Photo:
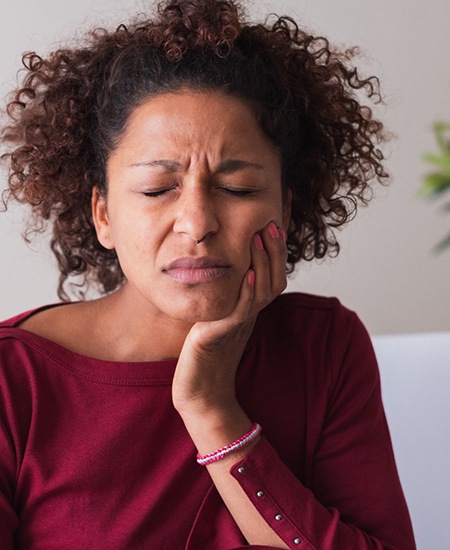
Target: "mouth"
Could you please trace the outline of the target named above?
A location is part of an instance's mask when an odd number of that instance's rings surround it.
[[[231,265],[221,259],[212,257],[183,257],[173,261],[161,271],[170,278],[175,281],[187,284],[205,283],[214,281],[227,275],[231,269]]]

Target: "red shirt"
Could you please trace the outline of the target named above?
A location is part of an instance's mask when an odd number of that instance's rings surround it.
[[[32,311],[0,324],[0,538],[2,550],[78,550],[82,548],[113,550],[143,549],[232,550],[246,543],[215,489],[206,469],[195,463],[196,450],[171,400],[171,383],[177,361],[145,362],[110,362],[85,357],[17,327]],[[415,548],[410,520],[398,477],[381,400],[378,369],[369,337],[358,318],[336,300],[299,294],[283,294],[261,313],[241,361],[236,379],[239,402],[250,418],[263,426],[264,438],[230,471],[264,518],[290,548],[325,550],[388,549],[410,550]]]

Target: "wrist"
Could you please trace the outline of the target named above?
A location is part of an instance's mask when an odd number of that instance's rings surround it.
[[[239,406],[226,409],[214,409],[202,414],[195,414],[191,412],[190,414],[181,415],[184,423],[197,449],[199,454],[203,456],[214,452],[234,442],[252,430],[253,423],[245,413]],[[237,458],[237,454],[247,453],[251,445],[247,447],[232,455]]]
[[[262,430],[261,426],[257,423],[254,423],[251,430],[236,440],[229,444],[222,447],[211,453],[204,455],[197,454],[197,462],[203,466],[207,466],[224,459],[230,455],[235,453],[239,453],[244,449],[250,446],[258,440]]]
[[[237,400],[234,392],[230,392],[229,394],[200,396],[200,395],[187,399],[177,398],[173,394],[173,405],[184,421],[200,421],[204,420],[212,425],[216,424],[220,426],[225,421],[229,418],[234,418],[243,412]]]

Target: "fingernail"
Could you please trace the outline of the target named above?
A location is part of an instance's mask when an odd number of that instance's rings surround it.
[[[277,227],[276,227],[275,223],[271,222],[268,227],[268,231],[271,237],[275,239],[279,238],[280,236],[280,234]]]
[[[287,236],[285,231],[281,229],[280,229],[279,233],[281,238],[285,243],[287,240]]]
[[[255,283],[255,272],[252,270],[250,270],[248,274],[248,281],[249,285],[253,287]]]
[[[259,234],[255,234],[253,241],[256,248],[260,250],[264,250],[264,245],[262,240]]]

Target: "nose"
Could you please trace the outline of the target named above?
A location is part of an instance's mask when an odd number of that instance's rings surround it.
[[[198,243],[202,241],[208,236],[216,233],[219,228],[219,223],[216,210],[216,205],[206,185],[202,185],[199,181],[198,185],[183,189],[181,195],[177,201],[177,209],[176,216],[173,228],[174,232],[192,239]]]

